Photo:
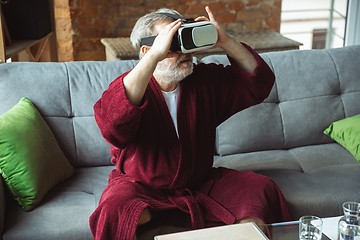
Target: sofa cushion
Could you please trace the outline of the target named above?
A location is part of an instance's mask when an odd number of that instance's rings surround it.
[[[258,173],[272,178],[282,191],[292,214],[295,219],[299,219],[303,215],[316,215],[322,217],[342,215],[341,203],[348,201],[357,201],[360,199],[359,176],[360,166],[351,154],[339,144],[335,143],[330,143],[294,148],[287,150],[273,150],[242,153],[225,156],[216,156],[214,162],[215,166],[227,167],[241,171],[254,171]]]
[[[104,140],[94,119],[93,107],[95,103],[113,80],[121,74],[129,70],[135,66],[137,61],[133,60],[123,61],[104,62],[100,61],[94,62],[89,61],[85,62],[48,63],[14,62],[6,64],[0,64],[0,115],[6,112],[13,106],[24,96],[29,97],[48,124],[65,155],[71,164],[76,167],[85,166],[90,166],[111,165],[110,145]]]
[[[290,211],[294,219],[298,219],[304,215],[314,215],[322,217],[339,216],[344,214],[341,208],[342,203],[349,201],[359,201],[360,197],[359,184],[359,176],[360,166],[355,160],[353,164],[344,164],[325,166],[307,173],[290,171],[264,171],[260,173],[271,178],[280,188],[286,200]]]
[[[348,150],[357,160],[360,164],[360,114],[348,118],[337,121],[331,124],[324,132],[325,134],[329,136],[340,144]]]
[[[321,50],[273,52],[261,55],[276,75],[276,82],[269,96],[263,103],[244,110],[234,115],[217,128],[216,150],[218,155],[223,156],[240,153],[268,150],[283,150],[310,145],[331,143],[335,142],[322,133],[332,122],[360,113],[360,104],[354,104],[360,97],[360,86],[359,82],[360,68],[355,68],[348,62],[358,62],[358,45],[346,48]],[[219,57],[218,62],[227,64],[225,59]]]
[[[57,184],[70,177],[73,173],[73,168],[64,155],[59,146],[53,134],[44,120],[30,100],[24,97],[14,107],[4,114],[0,116],[0,171],[13,197],[22,207],[26,211],[32,210],[41,200],[48,191]]]
[[[91,233],[89,225],[89,218],[98,205],[102,193],[107,185],[109,173],[115,166],[101,166],[99,167],[89,167],[75,168],[75,172],[72,177],[51,189],[35,209],[29,212],[24,212],[14,201],[10,201],[7,205],[6,218],[4,230],[3,240],[12,239],[56,240],[71,239],[76,239],[89,240],[93,239]]]

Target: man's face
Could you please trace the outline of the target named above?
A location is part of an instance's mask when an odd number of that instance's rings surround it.
[[[156,68],[154,72],[154,76],[159,80],[163,82],[166,82],[171,84],[179,82],[191,74],[193,70],[193,59],[192,54],[185,54],[176,52],[176,53],[169,51],[166,58],[158,63]],[[155,33],[158,34],[163,27],[164,27],[171,22],[163,22],[158,24],[154,26]]]

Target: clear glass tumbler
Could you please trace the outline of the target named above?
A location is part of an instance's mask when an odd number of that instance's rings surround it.
[[[346,202],[341,206],[343,207],[344,215],[339,221],[338,226],[338,240],[360,240],[360,203],[354,202]]]
[[[321,240],[322,236],[322,226],[323,222],[321,218],[314,216],[304,216],[300,218],[299,223],[299,239],[302,240]]]

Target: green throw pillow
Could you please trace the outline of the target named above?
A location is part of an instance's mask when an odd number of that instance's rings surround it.
[[[348,150],[356,159],[360,164],[360,114],[332,123],[324,132],[324,133],[336,141]]]
[[[26,211],[32,210],[41,200],[50,189],[59,183],[70,177],[73,173],[74,169],[68,161],[59,146],[51,130],[36,108],[28,98],[22,98],[12,109],[0,116],[0,172],[13,197],[21,206]]]

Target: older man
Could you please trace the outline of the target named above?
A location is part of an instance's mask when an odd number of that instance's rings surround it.
[[[224,49],[232,65],[226,66],[211,64],[202,64],[194,65],[192,55],[169,51],[174,34],[183,22],[157,13],[166,12],[179,15],[175,10],[161,9],[146,15],[138,20],[130,37],[135,46],[139,46],[141,38],[157,35],[152,46],[140,46],[140,61],[133,69],[114,80],[94,107],[96,121],[104,138],[111,146],[112,161],[117,168],[110,173],[108,186],[104,191],[98,207],[90,218],[90,226],[95,239],[135,239],[138,225],[149,224],[154,213],[158,215],[171,210],[175,219],[178,212],[188,214],[194,229],[217,225],[252,221],[258,224],[290,220],[291,217],[282,194],[273,181],[266,177],[250,172],[241,172],[224,168],[212,168],[216,127],[235,113],[262,102],[268,95],[276,78],[265,62],[247,45],[239,43],[219,26],[209,8],[205,7],[209,17],[198,17],[195,21],[211,21],[218,31],[218,41],[215,46]]]

